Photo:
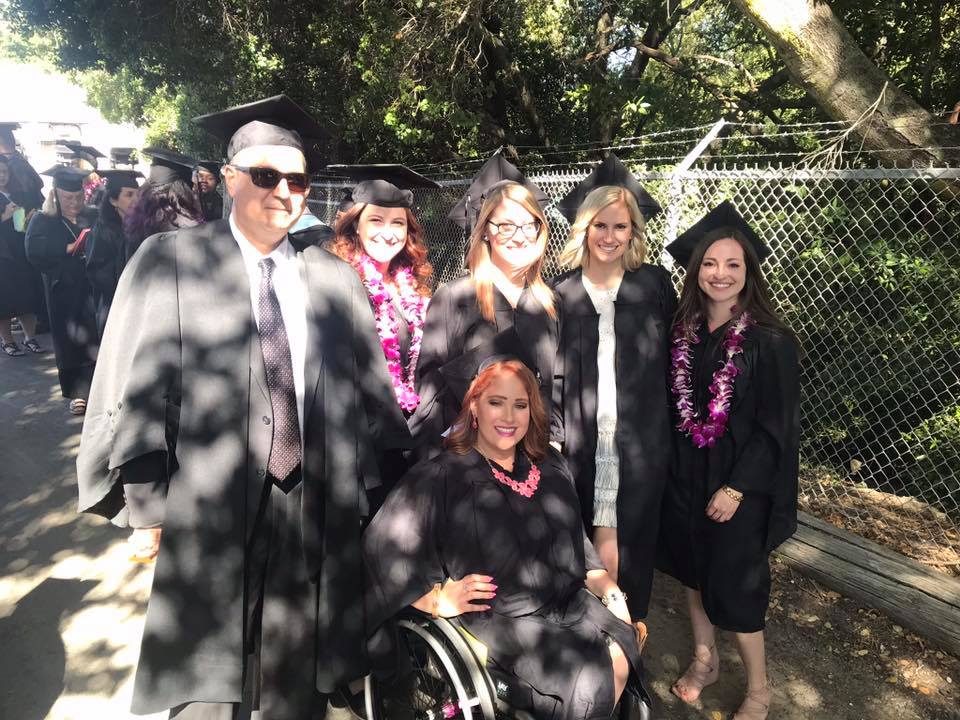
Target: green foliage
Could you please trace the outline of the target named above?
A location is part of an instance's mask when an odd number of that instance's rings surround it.
[[[724,0],[678,3],[671,0],[631,0],[617,4],[563,0],[335,0],[331,3],[221,0],[104,3],[100,0],[62,0],[56,3],[10,0],[1,11],[19,34],[0,38],[0,54],[49,60],[61,69],[78,72],[93,101],[109,118],[147,124],[150,137],[173,140],[185,150],[209,154],[216,146],[189,125],[190,116],[283,90],[322,120],[330,135],[325,150],[330,159],[429,161],[475,155],[503,144],[610,142],[648,132],[712,122],[721,116],[753,122],[786,122],[819,119],[818,111],[804,102],[804,93],[788,82],[762,93],[758,86],[784,67],[765,39]],[[852,0],[831,3],[856,38],[900,83],[933,109],[953,103],[960,94],[960,78],[949,69],[960,65],[959,18],[955,0],[884,0],[866,5]],[[641,40],[681,59],[682,73],[636,52],[633,45]],[[942,9],[939,35],[933,32],[936,7]],[[697,6],[690,15],[675,15],[678,8]]]

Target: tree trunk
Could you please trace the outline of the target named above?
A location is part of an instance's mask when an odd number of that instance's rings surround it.
[[[960,145],[960,131],[944,125],[900,88],[866,56],[824,0],[733,0],[734,5],[763,32],[776,49],[796,83],[804,88],[822,110],[834,120],[856,122],[883,94],[874,113],[858,127],[866,148],[884,151],[880,156],[884,163],[936,165],[960,162],[960,152],[948,148]]]

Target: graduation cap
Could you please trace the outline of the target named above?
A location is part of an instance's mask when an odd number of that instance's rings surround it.
[[[219,179],[221,167],[222,167],[223,163],[218,161],[200,160],[197,163],[197,168],[205,170],[213,175],[214,177]]]
[[[0,140],[12,143],[16,141],[13,136],[13,131],[20,129],[21,125],[17,122],[0,122]]]
[[[542,382],[535,363],[531,361],[528,348],[521,340],[515,327],[510,327],[440,367],[440,374],[461,403],[473,381],[483,370],[496,362],[510,360],[518,360],[528,367],[537,378],[538,383]]]
[[[116,164],[133,164],[132,155],[135,149],[131,147],[113,147],[108,150],[111,161]]]
[[[141,153],[151,159],[151,165],[147,182],[153,185],[161,185],[168,184],[178,179],[191,184],[193,171],[197,163],[193,158],[171,150],[151,146],[143,149]]]
[[[400,164],[356,164],[354,165],[332,165],[327,167],[327,171],[359,182],[350,192],[350,208],[354,204],[371,204],[383,207],[413,207],[413,195],[410,188],[419,187],[439,188],[440,184]]]
[[[345,164],[329,165],[326,170],[331,173],[357,181],[382,180],[402,189],[410,189],[418,187],[440,188],[440,184],[401,164],[357,164],[349,165]]]
[[[122,188],[126,187],[131,188],[139,188],[138,178],[144,177],[142,173],[135,170],[122,170],[112,169],[108,170],[98,171],[98,174],[106,178],[106,183],[107,191],[111,193],[118,192]]]
[[[61,165],[56,165],[41,173],[53,178],[53,187],[68,192],[75,192],[83,190],[83,182],[92,172],[78,168]]]
[[[574,222],[580,206],[588,194],[596,188],[606,186],[623,187],[634,195],[644,219],[648,221],[657,215],[662,209],[624,164],[612,152],[582,181],[575,186],[558,204],[558,208],[570,223]]]
[[[265,99],[197,117],[192,121],[216,137],[227,142],[226,155],[228,162],[244,148],[266,145],[276,145],[293,147],[308,155],[303,138],[318,139],[325,137],[326,133],[317,121],[286,95],[282,94]]]
[[[770,248],[762,241],[752,228],[737,211],[728,199],[710,210],[707,214],[668,245],[666,249],[680,265],[686,268],[698,244],[706,234],[718,229],[728,229],[737,231],[745,237],[753,247],[761,261],[767,257],[771,252]]]
[[[520,170],[504,157],[501,149],[489,158],[474,177],[465,195],[448,214],[448,218],[465,230],[469,232],[475,224],[484,201],[491,193],[508,182],[515,182],[527,188],[542,206],[548,201],[547,195],[538,187],[527,179]]]
[[[64,142],[63,144],[72,151],[74,157],[86,161],[96,168],[98,163],[98,158],[107,157],[94,147],[72,142]]]

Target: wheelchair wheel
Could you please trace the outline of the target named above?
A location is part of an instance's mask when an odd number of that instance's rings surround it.
[[[494,705],[486,674],[456,628],[447,621],[401,619],[396,623],[403,656],[410,662],[388,681],[380,681],[367,677],[366,688],[367,720],[494,720]]]

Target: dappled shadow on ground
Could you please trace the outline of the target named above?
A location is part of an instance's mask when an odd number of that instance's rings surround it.
[[[886,616],[826,589],[777,561],[773,562],[773,591],[766,632],[770,684],[773,690],[770,718],[793,720],[820,718],[855,720],[866,717],[888,720],[960,720],[957,708],[960,660],[928,647],[928,643],[892,624]],[[745,690],[745,679],[732,634],[720,633],[717,641],[721,657],[721,676],[718,683],[706,689],[695,706],[687,706],[670,693],[670,686],[688,665],[692,647],[682,587],[670,578],[658,573],[648,621],[650,636],[643,658],[659,705],[656,717],[695,720],[726,718],[737,708]]]
[[[24,720],[43,720],[64,689],[66,662],[66,649],[60,633],[60,620],[82,605],[84,595],[95,585],[95,581],[48,578],[19,600],[12,614],[0,619],[0,674],[7,689],[0,696],[0,717]]]
[[[0,676],[4,691],[0,697],[0,717],[29,720],[47,718],[125,717],[129,699],[128,685],[136,659],[151,570],[127,562],[126,532],[96,518],[76,514],[77,492],[74,466],[82,418],[70,416],[60,395],[52,355],[5,365],[0,382],[0,446],[2,453],[0,496]]]

